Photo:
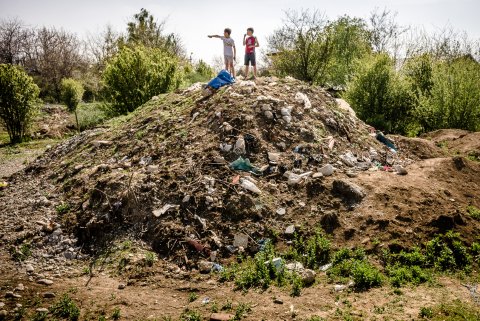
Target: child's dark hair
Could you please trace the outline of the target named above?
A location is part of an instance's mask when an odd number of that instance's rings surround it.
[[[228,33],[228,35],[231,35],[231,29],[229,28],[225,28],[224,31],[226,33]]]
[[[250,27],[246,29],[248,30],[246,31],[251,31],[253,34],[254,30],[252,27]]]

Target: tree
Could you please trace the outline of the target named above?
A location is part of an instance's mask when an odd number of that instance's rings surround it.
[[[410,28],[399,25],[396,20],[397,13],[393,13],[386,9],[380,12],[377,7],[371,14],[369,19],[370,27],[370,41],[373,51],[377,53],[388,53],[392,55],[395,62],[398,58],[398,52],[401,45],[400,37]]]
[[[467,57],[463,57],[450,61],[440,61],[434,64],[432,74],[431,81],[432,85],[428,93],[422,93],[416,111],[416,115],[424,131],[428,131],[443,128],[455,128],[475,131],[480,129],[480,64],[471,58]]]
[[[179,37],[172,33],[168,34],[164,34],[165,21],[158,22],[146,9],[142,8],[139,13],[135,14],[132,21],[128,22],[127,27],[127,32],[126,36],[120,37],[120,46],[126,45],[132,47],[140,45],[151,48],[160,48],[170,52],[175,55],[180,56],[184,56],[184,51]]]
[[[63,78],[71,78],[75,72],[83,72],[86,68],[85,60],[79,49],[82,48],[80,41],[75,34],[69,33],[63,30],[58,30],[54,28],[47,28],[43,27],[37,31],[33,59],[27,66],[28,69],[41,88],[41,97],[47,98],[51,98],[56,101],[61,101],[61,82]]]
[[[132,111],[149,100],[152,96],[168,92],[177,88],[180,84],[181,80],[181,76],[178,59],[170,53],[160,49],[156,48],[135,47],[135,48],[124,47],[108,64],[103,74],[103,79],[107,98],[112,102],[114,111],[120,114],[125,114]]]
[[[18,143],[23,141],[28,127],[37,108],[37,102],[39,91],[38,86],[34,83],[32,78],[24,71],[19,67],[9,64],[0,64],[0,120],[7,130],[11,143]]]
[[[26,28],[22,21],[16,19],[4,20],[0,21],[0,63],[17,64],[21,64],[26,55],[28,41],[31,36],[31,31]]]
[[[61,86],[62,84],[62,102],[66,105],[69,112],[74,112],[76,121],[77,129],[80,133],[80,129],[77,112],[77,106],[81,101],[84,91],[82,84],[74,79],[70,78],[62,79]]]
[[[331,86],[339,86],[344,87],[354,74],[357,60],[361,59],[371,53],[370,43],[368,39],[369,35],[365,21],[362,19],[346,16],[342,16],[328,25],[325,31],[329,34],[332,46],[331,57],[328,59],[329,63],[325,75],[325,82]]]
[[[284,26],[274,31],[272,35],[268,38],[268,44],[271,51],[271,58],[273,66],[280,74],[290,75],[298,79],[306,81],[310,83],[323,83],[325,78],[325,74],[331,54],[332,48],[331,39],[328,33],[323,32],[328,22],[326,18],[317,11],[312,12],[305,10],[299,12],[295,11],[289,11],[285,12]]]

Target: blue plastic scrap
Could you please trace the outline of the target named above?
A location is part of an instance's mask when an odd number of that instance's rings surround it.
[[[235,80],[228,71],[224,70],[221,70],[216,77],[211,80],[207,85],[215,89],[219,89],[220,87],[232,84],[236,81]]]
[[[391,140],[386,137],[382,132],[378,131],[377,131],[376,135],[376,139],[385,145],[389,148],[395,151],[397,151],[397,149],[396,147]]]

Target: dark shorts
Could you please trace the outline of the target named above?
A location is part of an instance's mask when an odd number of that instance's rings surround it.
[[[249,65],[249,61],[252,66],[256,66],[256,61],[255,52],[251,53],[246,53],[245,56],[244,61],[244,65],[247,66]]]

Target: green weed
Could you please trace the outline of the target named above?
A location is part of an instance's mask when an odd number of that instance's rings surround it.
[[[50,309],[50,313],[54,316],[63,318],[69,320],[74,321],[78,320],[80,314],[80,310],[75,303],[69,296],[68,294],[64,294]]]

